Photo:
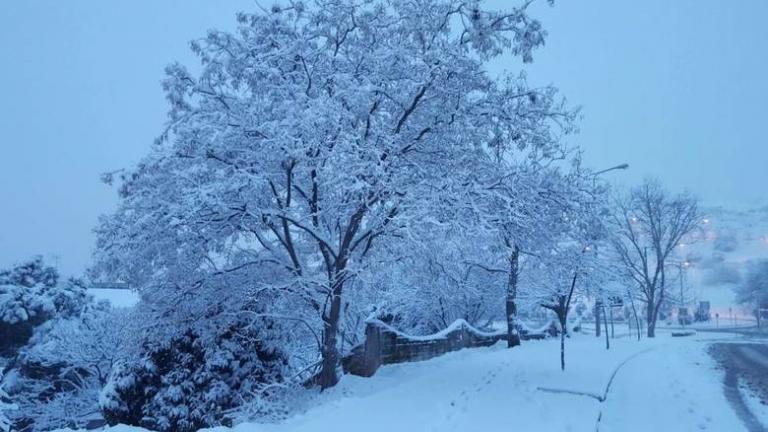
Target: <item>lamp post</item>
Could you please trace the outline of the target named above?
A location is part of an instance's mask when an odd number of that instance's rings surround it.
[[[613,170],[624,170],[629,168],[629,164],[625,163],[623,163],[613,167],[598,171],[592,174],[596,176]]]
[[[606,347],[608,350],[609,346],[607,324],[605,315],[606,313],[605,307],[602,303],[600,299],[597,299],[595,306],[595,333],[596,337],[600,337],[600,313],[602,308],[604,322],[606,322],[605,328],[606,334]],[[613,170],[624,170],[629,168],[629,163],[623,163],[606,169],[604,169],[593,173],[593,187],[597,186],[596,185],[597,176]],[[639,333],[639,327],[638,330]]]
[[[690,267],[690,261],[684,261],[679,264],[680,291],[680,304],[678,308],[678,318],[683,328],[685,327],[685,318],[683,318],[682,313],[683,305],[685,304],[684,297],[684,271]]]

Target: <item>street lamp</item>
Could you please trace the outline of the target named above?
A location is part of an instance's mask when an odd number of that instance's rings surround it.
[[[683,317],[681,313],[685,304],[684,295],[684,270],[686,270],[691,266],[690,262],[686,260],[680,264],[679,268],[680,288],[680,305],[678,308],[678,319],[683,328],[685,325],[685,320],[687,317],[687,308],[686,311],[686,317]]]

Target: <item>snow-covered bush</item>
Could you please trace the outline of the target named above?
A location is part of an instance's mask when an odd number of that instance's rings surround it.
[[[140,426],[159,431],[192,431],[205,427],[231,424],[234,412],[245,404],[253,404],[256,398],[264,408],[279,410],[279,404],[269,405],[269,399],[275,397],[280,387],[275,385],[283,380],[283,372],[287,361],[284,353],[264,341],[264,335],[250,327],[252,323],[241,321],[219,330],[215,335],[202,336],[190,330],[164,344],[150,348],[137,359],[124,361],[115,367],[100,397],[100,405],[105,417],[110,424],[120,423]],[[268,415],[275,412],[262,412],[255,414]]]
[[[31,287],[38,285],[42,285],[50,288],[57,285],[59,278],[59,273],[54,267],[45,265],[41,256],[36,256],[28,261],[17,265],[10,269],[0,271],[0,284],[5,285],[13,285]]]
[[[98,304],[90,303],[76,316],[50,320],[38,327],[27,345],[21,349],[14,362],[12,384],[9,390],[19,409],[14,415],[14,422],[30,430],[40,431],[64,427],[77,428],[85,426],[89,420],[100,417],[98,407],[98,393],[105,383],[114,363],[121,357],[121,350],[127,311],[113,310],[105,303]]]
[[[70,279],[61,283],[57,269],[45,265],[41,258],[38,257],[8,270],[0,271],[0,355],[11,356],[32,337],[35,328],[53,318],[74,316],[79,313],[88,300],[84,283],[76,279]]]
[[[54,403],[59,404],[71,400],[64,396],[73,392],[84,383],[88,373],[78,365],[71,363],[61,355],[61,349],[82,353],[82,348],[75,339],[85,334],[80,328],[61,336],[59,347],[52,347],[50,337],[63,328],[58,324],[78,319],[90,305],[84,282],[76,279],[69,279],[62,282],[56,269],[47,265],[38,257],[11,269],[0,271],[0,354],[8,360],[5,383],[10,398],[18,408],[9,415],[15,429],[49,430],[54,427],[72,424],[62,422],[75,414],[76,410],[49,409]],[[91,403],[91,411],[96,404]]]
[[[0,432],[10,432],[12,424],[10,417],[11,412],[16,411],[17,408],[16,405],[11,402],[10,398],[4,389],[3,382],[3,373],[0,369]]]
[[[759,308],[768,308],[768,260],[762,260],[749,263],[746,275],[743,281],[737,288],[737,299],[739,302]]]

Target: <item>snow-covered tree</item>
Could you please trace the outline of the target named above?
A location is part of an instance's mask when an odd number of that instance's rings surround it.
[[[561,368],[565,369],[565,338],[568,333],[568,317],[578,297],[596,289],[604,283],[607,272],[599,251],[606,238],[605,220],[606,216],[605,186],[597,183],[592,173],[581,169],[577,164],[572,171],[560,176],[561,186],[553,191],[564,192],[558,206],[551,206],[547,225],[552,240],[541,245],[536,256],[529,261],[527,273],[524,278],[526,289],[520,297],[526,302],[536,304],[555,313],[560,327],[561,345]],[[553,171],[552,176],[558,175]]]
[[[625,277],[632,283],[633,293],[646,307],[647,331],[648,337],[654,337],[656,322],[661,307],[667,298],[669,285],[668,268],[683,240],[695,234],[701,220],[696,198],[688,194],[671,195],[656,181],[648,180],[631,190],[627,195],[617,198],[612,218],[613,246]]]
[[[411,334],[430,334],[444,329],[458,319],[463,319],[478,328],[483,328],[503,315],[500,287],[506,278],[506,269],[497,265],[499,252],[493,250],[496,241],[486,233],[461,231],[454,223],[441,227],[425,228],[415,241],[394,242],[395,250],[385,250],[385,256],[398,256],[396,263],[386,259],[380,268],[372,267],[373,277],[378,285],[379,296],[377,318]]]
[[[88,303],[77,316],[53,319],[38,327],[27,345],[21,349],[13,364],[13,384],[9,389],[20,409],[15,414],[15,421],[26,426],[31,430],[48,430],[67,427],[73,428],[84,427],[89,420],[100,417],[98,405],[98,395],[116,361],[122,357],[122,342],[125,337],[124,329],[128,324],[126,317],[127,312],[122,310],[112,310],[107,303]]]
[[[737,294],[737,299],[740,303],[748,305],[758,309],[768,308],[768,260],[759,260],[754,262],[749,263],[746,274],[742,282],[738,286],[736,290]]]
[[[27,261],[19,264],[10,269],[0,270],[0,284],[5,285],[12,285],[30,287],[41,285],[48,287],[54,287],[58,283],[59,277],[59,273],[54,267],[46,265],[41,256],[37,256]]]
[[[524,76],[493,77],[484,70],[484,61],[508,52],[530,62],[533,50],[543,44],[545,33],[538,22],[527,15],[525,6],[504,11],[483,10],[481,1],[429,0],[364,1],[340,0],[307,5],[298,1],[253,14],[240,14],[237,34],[214,31],[192,45],[202,62],[202,71],[195,76],[181,65],[169,66],[165,89],[171,106],[169,127],[151,153],[133,169],[122,172],[119,210],[99,223],[96,274],[106,274],[137,286],[161,317],[187,322],[210,306],[197,301],[214,286],[224,289],[224,299],[255,298],[270,290],[271,313],[306,323],[318,335],[322,365],[318,384],[327,388],[337,382],[341,320],[354,276],[363,270],[370,252],[389,237],[413,235],[414,223],[435,220],[439,210],[470,191],[489,187],[482,174],[494,155],[521,152],[538,155],[550,154],[552,113],[563,111],[552,88],[537,91],[528,87]],[[166,328],[184,328],[175,322]]]
[[[6,270],[0,271],[0,355],[13,356],[18,348],[26,344],[36,327],[53,318],[71,316],[78,313],[88,300],[84,283],[76,279],[61,281],[58,272],[55,268],[46,265],[40,256]]]
[[[562,216],[570,212],[569,207],[582,193],[574,187],[573,180],[581,174],[564,176],[561,171],[561,167],[548,165],[558,158],[564,157],[565,148],[561,148],[554,156],[549,156],[549,160],[538,160],[506,167],[504,174],[494,188],[490,225],[491,230],[501,242],[501,267],[506,269],[505,294],[505,314],[507,325],[507,341],[509,348],[520,344],[517,319],[518,310],[517,299],[520,290],[522,268],[527,258],[534,258],[551,250],[560,235],[566,227]],[[574,159],[574,163],[578,164],[578,160]],[[555,149],[560,144],[554,144]]]

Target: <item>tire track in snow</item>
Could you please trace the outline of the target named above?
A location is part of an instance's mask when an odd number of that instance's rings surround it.
[[[734,411],[750,432],[762,432],[766,430],[755,415],[748,407],[740,388],[739,374],[768,369],[768,361],[762,355],[747,344],[729,343],[712,344],[710,353],[718,362],[725,372],[723,385],[724,393]]]

